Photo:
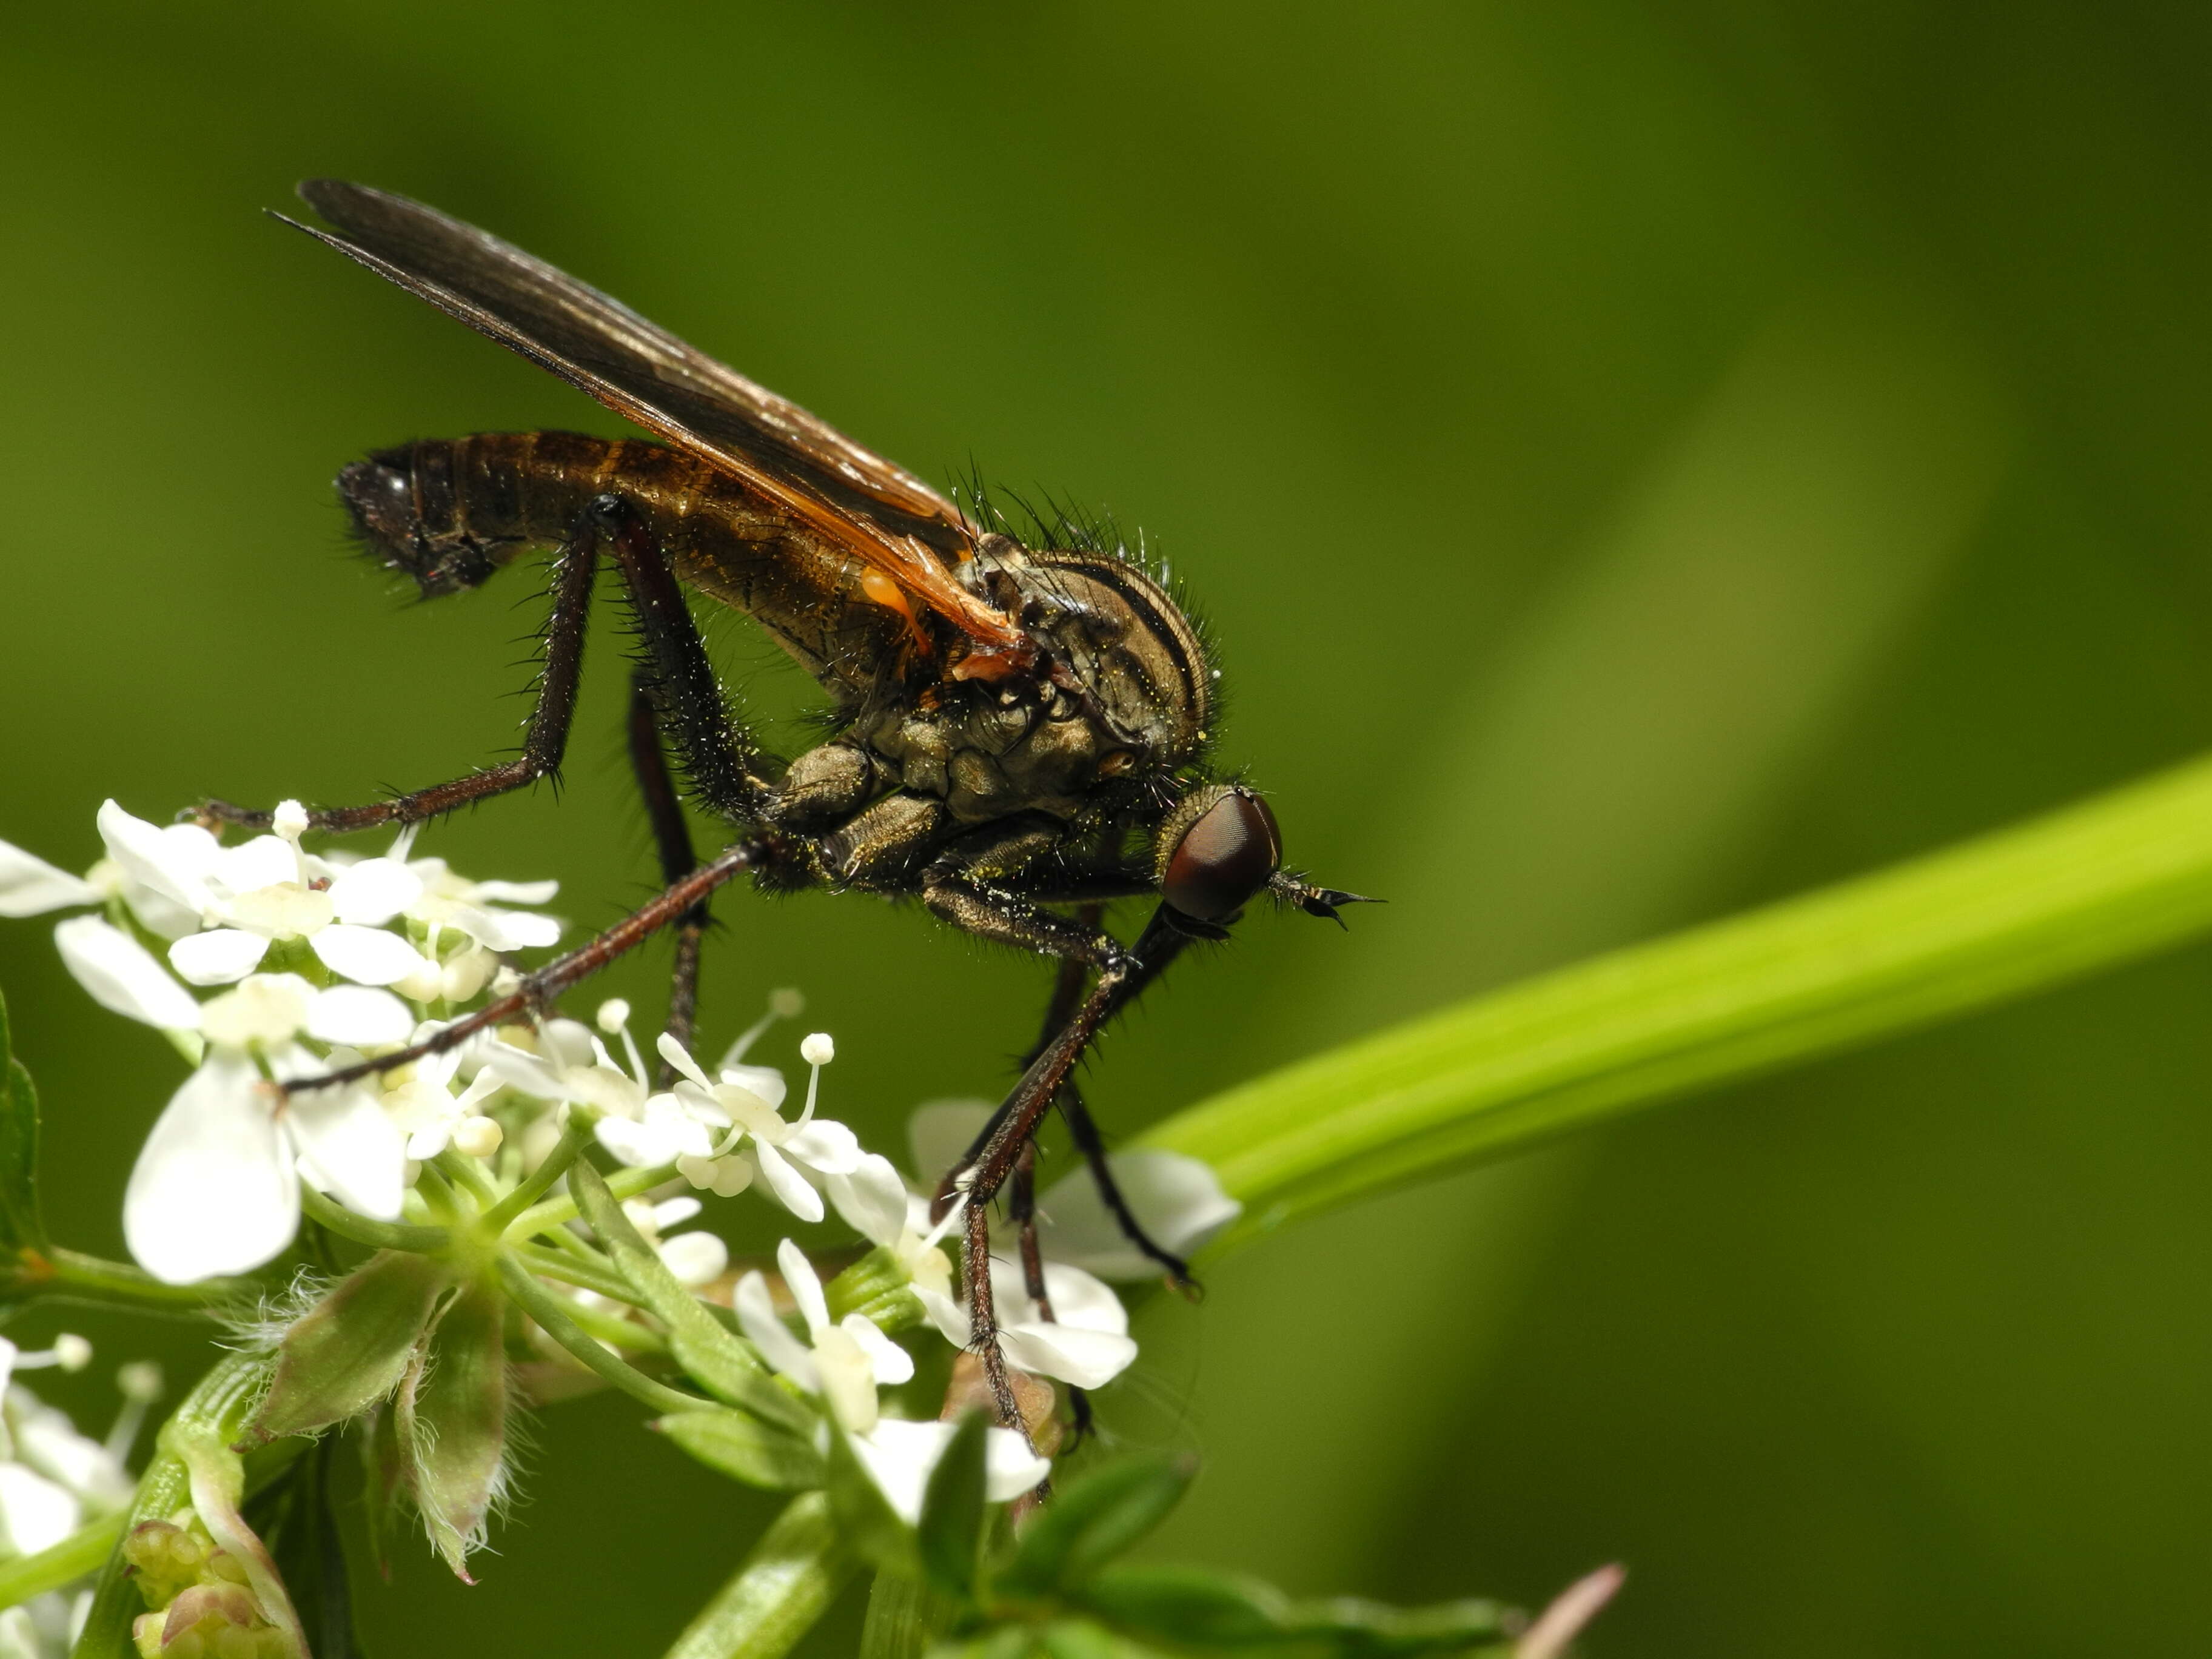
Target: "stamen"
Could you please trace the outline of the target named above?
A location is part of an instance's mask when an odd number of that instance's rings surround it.
[[[725,1054],[720,1063],[723,1067],[739,1064],[753,1043],[779,1020],[796,1018],[805,1011],[805,1000],[803,993],[794,988],[779,988],[769,994],[767,1010],[761,1018],[739,1035]]]
[[[829,1033],[815,1032],[805,1038],[801,1044],[801,1057],[810,1066],[810,1080],[805,1103],[800,1117],[794,1127],[803,1127],[812,1119],[816,1108],[821,1068],[834,1060],[835,1051],[834,1041]]]

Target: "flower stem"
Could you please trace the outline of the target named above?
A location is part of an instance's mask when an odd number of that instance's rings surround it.
[[[1490,993],[1241,1085],[1160,1123],[1142,1141],[1207,1161],[1246,1212],[1212,1249],[1248,1242],[1274,1226],[1669,1098],[1796,1064],[2055,986],[2154,953],[2212,930],[2212,761],[2202,761],[2053,814],[1875,874]]]
[[[559,1142],[543,1161],[514,1190],[489,1207],[483,1218],[488,1228],[495,1233],[506,1231],[556,1183],[593,1138],[592,1127],[582,1114],[573,1112]],[[526,1237],[544,1230],[544,1224],[518,1230],[518,1236]]]
[[[524,1212],[505,1230],[509,1237],[528,1237],[575,1219],[580,1212],[573,1195],[564,1194],[539,1204]],[[617,1201],[638,1195],[677,1177],[679,1173],[673,1163],[645,1169],[624,1169],[605,1179],[606,1186]]]
[[[779,1659],[795,1647],[828,1607],[856,1564],[841,1547],[825,1493],[811,1492],[795,1499],[769,1528],[734,1576],[697,1616],[668,1651],[665,1659]]]
[[[672,1389],[641,1373],[582,1330],[560,1297],[538,1281],[516,1255],[502,1250],[497,1261],[501,1281],[514,1301],[558,1344],[597,1375],[661,1413],[702,1409],[709,1403],[700,1396]]]
[[[342,1236],[373,1248],[396,1249],[428,1255],[442,1254],[451,1247],[452,1235],[449,1228],[385,1222],[364,1217],[341,1206],[303,1182],[301,1194],[303,1209],[325,1227]]]
[[[611,1264],[598,1263],[581,1256],[558,1252],[532,1243],[509,1246],[533,1273],[592,1291],[601,1296],[639,1306],[638,1293]]]
[[[26,1287],[52,1296],[153,1312],[195,1313],[252,1298],[260,1288],[252,1280],[236,1278],[210,1279],[186,1285],[172,1285],[158,1279],[138,1267],[58,1246],[39,1251],[25,1251],[19,1271]]]
[[[39,1553],[0,1564],[0,1609],[13,1607],[45,1592],[60,1587],[100,1569],[123,1534],[127,1516],[119,1512],[87,1523],[71,1534]]]
[[[499,1196],[480,1164],[448,1148],[437,1155],[434,1165],[453,1184],[467,1191],[481,1210],[488,1208],[498,1201]]]

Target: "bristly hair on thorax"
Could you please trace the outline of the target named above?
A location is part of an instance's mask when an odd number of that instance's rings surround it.
[[[1229,702],[1225,681],[1219,670],[1219,641],[1208,617],[1168,558],[1155,552],[1139,528],[1132,540],[1110,511],[1090,509],[1039,489],[1034,498],[985,479],[979,465],[971,459],[965,472],[955,472],[950,495],[976,535],[1004,534],[1035,550],[1067,550],[1112,557],[1132,566],[1159,586],[1191,627],[1213,675],[1208,750],[1212,750],[1226,721]]]

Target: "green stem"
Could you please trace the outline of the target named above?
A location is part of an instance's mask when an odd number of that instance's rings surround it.
[[[505,1231],[558,1182],[593,1138],[591,1124],[583,1114],[573,1111],[559,1142],[543,1161],[514,1189],[486,1211],[483,1218],[489,1230],[495,1233]],[[519,1237],[529,1237],[544,1229],[534,1225],[520,1231]]]
[[[1787,1066],[2013,999],[2150,955],[2212,930],[2212,762],[2199,762],[2045,817],[1832,888],[1599,958],[1477,998],[1237,1087],[1156,1126],[1143,1142],[1206,1160],[1246,1212],[1215,1248],[1242,1243],[1287,1222],[1672,1097]]]
[[[573,1310],[537,1279],[513,1254],[501,1252],[497,1267],[501,1279],[511,1297],[555,1341],[596,1374],[661,1413],[702,1409],[710,1403],[700,1396],[672,1389],[639,1372],[584,1331],[572,1316]]]
[[[480,1212],[495,1205],[500,1197],[478,1161],[461,1155],[449,1147],[439,1154],[434,1161],[436,1168],[453,1183],[466,1190],[476,1202]]]
[[[666,1339],[658,1332],[604,1308],[571,1304],[567,1310],[582,1331],[611,1347],[645,1354],[665,1355],[670,1351]]]
[[[241,1429],[248,1409],[264,1386],[268,1362],[255,1354],[228,1354],[217,1361],[184,1399],[157,1436],[155,1452],[140,1479],[131,1505],[118,1523],[117,1542],[143,1521],[164,1520],[191,1502],[191,1474],[177,1448],[180,1437],[196,1432],[211,1433],[227,1441]],[[134,1619],[146,1608],[121,1548],[112,1547],[94,1589],[93,1604],[73,1651],[74,1659],[121,1659],[136,1652],[130,1631]]]
[[[442,1254],[450,1249],[453,1237],[447,1227],[384,1222],[359,1215],[302,1182],[301,1190],[303,1210],[331,1231],[374,1248],[396,1249],[428,1255]]]
[[[641,1305],[637,1291],[611,1265],[550,1249],[532,1243],[509,1246],[536,1275],[591,1290],[605,1297],[634,1305]]]
[[[0,1564],[0,1609],[13,1607],[46,1591],[58,1589],[100,1569],[124,1534],[127,1516],[118,1512],[87,1523],[68,1537],[35,1554]]]
[[[852,1559],[840,1549],[826,1495],[815,1492],[795,1499],[769,1528],[738,1571],[676,1641],[665,1659],[780,1659],[797,1644],[826,1610],[854,1567]]]
[[[198,1311],[247,1300],[258,1294],[260,1288],[253,1280],[237,1278],[210,1279],[187,1285],[173,1285],[160,1280],[132,1264],[118,1262],[58,1246],[26,1257],[23,1270],[26,1279],[36,1279],[43,1293],[146,1310]]]
[[[572,1194],[565,1194],[538,1205],[523,1213],[506,1229],[508,1237],[528,1237],[575,1219],[580,1212]],[[643,1169],[624,1169],[605,1179],[607,1187],[617,1202],[647,1192],[678,1177],[679,1172],[673,1164]]]

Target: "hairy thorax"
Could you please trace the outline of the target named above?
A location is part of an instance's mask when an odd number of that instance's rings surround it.
[[[945,680],[906,703],[862,715],[851,735],[884,761],[909,793],[944,800],[957,820],[972,824],[1029,809],[1072,821],[1084,814],[1103,785],[1167,771],[1195,757],[1208,738],[1211,675],[1194,630],[1153,580],[1125,561],[1103,553],[1027,550],[1007,537],[993,536],[960,574],[981,595],[1017,617],[1048,653],[1036,670],[994,680]]]

